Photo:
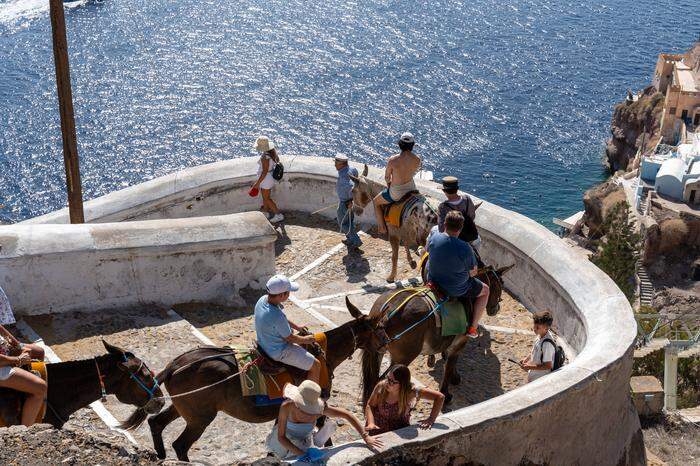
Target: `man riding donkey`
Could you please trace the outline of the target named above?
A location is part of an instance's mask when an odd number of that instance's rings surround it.
[[[289,280],[285,275],[275,275],[269,279],[266,285],[267,293],[258,300],[255,307],[254,316],[255,328],[258,344],[268,357],[276,361],[307,371],[307,379],[319,384],[320,379],[321,365],[319,360],[299,345],[304,344],[314,344],[316,341],[313,335],[301,335],[292,333],[292,328],[298,332],[306,330],[301,326],[297,325],[289,320],[283,311],[283,303],[289,298],[290,293],[299,289],[298,284]]]
[[[489,286],[477,279],[478,269],[477,258],[470,244],[460,239],[460,234],[464,225],[464,218],[459,211],[453,210],[446,214],[444,222],[444,233],[434,233],[430,237],[426,246],[429,254],[428,265],[428,280],[447,296],[461,300],[466,312],[474,299],[474,307],[471,320],[466,333],[471,339],[479,337],[478,327],[479,321],[486,309],[489,297]]]
[[[378,228],[378,232],[381,236],[387,233],[387,226],[384,217],[384,210],[385,206],[399,201],[409,193],[417,190],[414,181],[414,177],[421,167],[421,158],[412,152],[415,142],[414,136],[408,132],[404,132],[398,141],[401,152],[389,158],[385,171],[385,180],[387,184],[387,188],[375,197],[373,201]]]
[[[448,213],[452,211],[456,211],[461,213],[464,219],[464,224],[458,238],[469,244],[472,248],[476,256],[479,267],[483,267],[483,263],[480,258],[478,252],[481,242],[475,221],[476,210],[478,207],[474,203],[469,195],[463,193],[459,193],[459,180],[453,176],[445,176],[442,181],[442,189],[446,196],[446,200],[441,203],[438,208],[438,224],[436,229],[440,232],[445,232],[445,220]]]

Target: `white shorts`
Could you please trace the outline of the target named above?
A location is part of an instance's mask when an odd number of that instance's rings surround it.
[[[275,184],[276,180],[272,177],[272,173],[270,172],[269,171],[261,183],[260,186],[261,189],[269,190],[273,188]]]
[[[0,367],[0,380],[6,380],[14,373],[15,369],[14,367],[6,366],[2,366],[4,367]]]
[[[310,370],[315,361],[315,357],[300,346],[295,344],[289,344],[282,352],[279,358],[275,358],[278,361],[307,371]]]

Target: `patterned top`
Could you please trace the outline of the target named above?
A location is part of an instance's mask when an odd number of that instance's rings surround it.
[[[0,288],[0,325],[4,325],[13,324],[16,322],[10,303],[4,291]]]
[[[390,431],[396,430],[410,425],[410,413],[417,401],[419,396],[418,390],[416,387],[413,400],[408,409],[404,412],[403,416],[399,416],[399,402],[389,403],[385,401],[378,403],[376,407],[371,407],[375,422],[378,428],[369,430],[370,435],[376,435]]]

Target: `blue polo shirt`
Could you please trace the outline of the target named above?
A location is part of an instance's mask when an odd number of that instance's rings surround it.
[[[291,335],[292,331],[287,318],[283,311],[281,306],[274,305],[269,303],[267,294],[265,294],[256,303],[254,314],[255,330],[258,343],[268,356],[274,359],[278,359],[281,355],[284,349],[290,344],[284,339]]]
[[[336,184],[336,191],[339,201],[344,202],[352,199],[352,191],[354,184],[350,177],[350,175],[358,178],[358,173],[357,169],[349,166],[346,166],[339,170],[338,171],[338,176]]]
[[[429,237],[427,248],[429,253],[428,274],[428,279],[441,287],[450,297],[458,297],[466,294],[472,283],[469,273],[477,264],[475,255],[470,245],[458,238],[451,237],[445,233],[436,232]]]

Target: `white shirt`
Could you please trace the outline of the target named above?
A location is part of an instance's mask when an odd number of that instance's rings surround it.
[[[553,366],[555,354],[555,346],[548,342],[543,345],[543,340],[548,339],[555,340],[555,336],[549,330],[545,335],[545,337],[538,336],[535,340],[530,357],[530,363],[534,365],[539,365],[550,362]],[[528,370],[528,382],[535,380],[551,372],[550,368],[543,370]]]
[[[10,303],[4,291],[0,288],[0,325],[14,324],[16,321],[10,305]]]

